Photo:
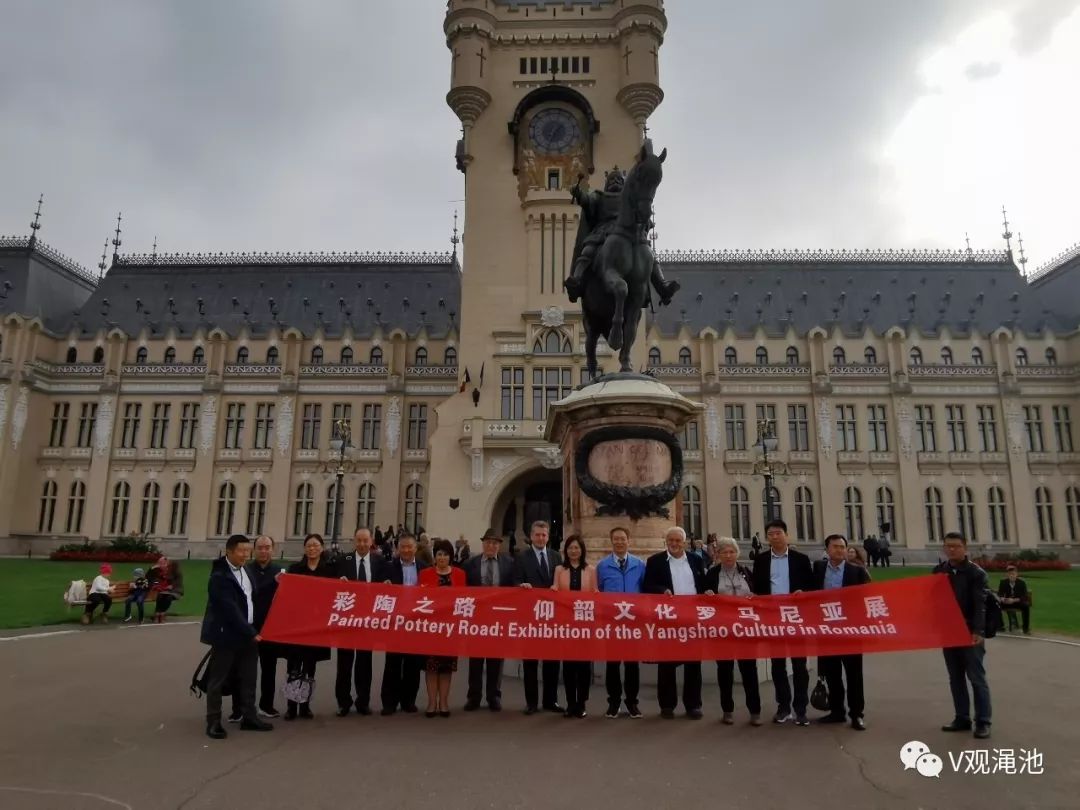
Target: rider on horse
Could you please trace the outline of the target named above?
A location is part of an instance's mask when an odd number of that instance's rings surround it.
[[[604,191],[582,191],[580,187],[581,176],[571,191],[572,196],[582,209],[582,217],[576,242],[571,275],[563,282],[571,303],[577,302],[584,289],[585,275],[591,268],[597,251],[612,231],[619,213],[620,197],[626,177],[616,165],[611,172],[606,173]],[[650,280],[659,297],[661,305],[667,305],[680,287],[679,282],[665,279],[658,262],[654,262]],[[645,243],[645,229],[639,234],[639,241]]]

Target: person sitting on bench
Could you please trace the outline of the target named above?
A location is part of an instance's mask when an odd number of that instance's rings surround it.
[[[1019,578],[1017,566],[1009,564],[1006,569],[1007,578],[1002,580],[999,585],[998,591],[1003,611],[1007,614],[1010,631],[1016,626],[1015,612],[1019,611],[1021,615],[1023,634],[1030,634],[1030,592],[1024,580]]]
[[[107,614],[112,604],[112,595],[113,588],[108,578],[112,573],[112,567],[107,562],[100,566],[99,575],[95,577],[90,587],[84,612],[80,623],[87,625],[91,623],[95,609],[100,605],[102,609],[101,617],[103,624],[108,622]]]

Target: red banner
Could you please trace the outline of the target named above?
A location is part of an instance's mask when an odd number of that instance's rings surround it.
[[[450,656],[539,659],[668,661],[807,656],[909,650],[970,644],[970,637],[946,576],[922,576],[883,583],[775,597],[674,596],[573,592],[515,588],[420,588],[283,575],[262,635],[269,640],[284,643]]]

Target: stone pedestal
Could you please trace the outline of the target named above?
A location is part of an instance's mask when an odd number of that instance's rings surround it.
[[[563,488],[567,511],[564,537],[576,532],[583,536],[593,562],[610,551],[609,531],[620,525],[629,530],[632,552],[643,557],[662,549],[667,528],[681,523],[682,455],[676,435],[685,423],[704,409],[704,405],[685,398],[654,378],[637,374],[612,374],[582,388],[550,406],[544,438],[559,445],[563,462]]]

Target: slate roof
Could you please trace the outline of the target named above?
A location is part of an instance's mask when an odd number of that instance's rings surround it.
[[[266,334],[274,328],[298,328],[307,336],[321,327],[328,336],[341,334],[348,325],[357,336],[370,336],[380,325],[384,333],[399,327],[414,336],[424,325],[432,337],[444,336],[460,316],[460,267],[452,254],[222,254],[210,255],[120,256],[78,316],[78,327],[86,333],[114,326],[133,336],[145,327],[158,336],[175,327],[183,334],[219,326],[233,337],[246,327],[250,335]]]
[[[987,334],[1002,325],[1029,333],[1043,331],[1072,332],[1080,322],[1080,300],[1075,298],[1062,308],[1050,308],[1038,290],[1028,285],[1007,253],[951,251],[879,252],[841,251],[778,252],[723,251],[710,253],[660,252],[659,257],[667,277],[677,279],[683,287],[670,307],[660,308],[652,318],[662,334],[673,335],[685,323],[692,335],[709,326],[722,333],[729,325],[739,335],[752,335],[760,324],[768,334],[784,334],[791,325],[800,336],[816,326],[856,335],[867,329],[880,335],[894,326],[933,335],[946,325],[953,334],[973,332]]]
[[[0,314],[17,312],[25,316],[40,318],[49,330],[63,327],[90,296],[98,280],[88,270],[45,243],[30,237],[0,236]]]
[[[1030,280],[1033,287],[1037,289],[1051,310],[1074,322],[1080,321],[1080,242],[1047,262],[1033,274]]]

